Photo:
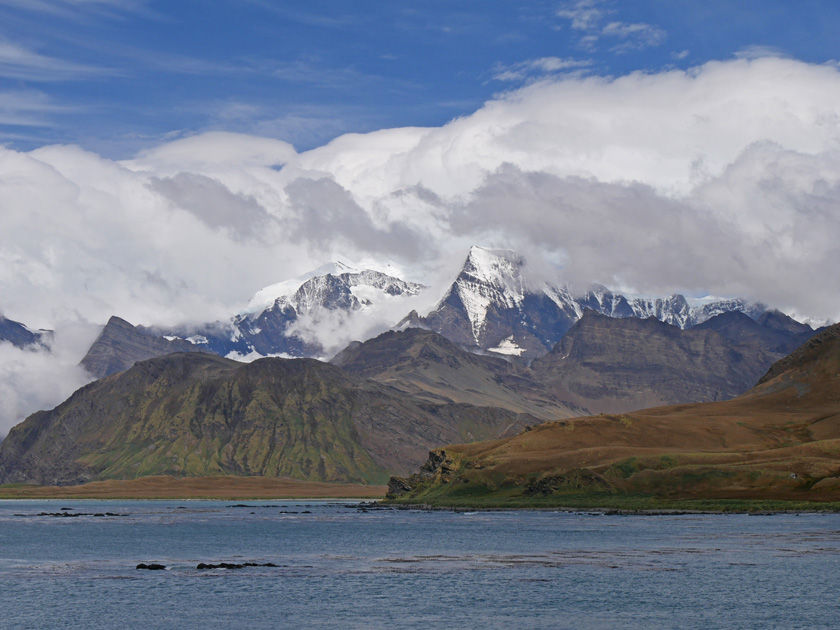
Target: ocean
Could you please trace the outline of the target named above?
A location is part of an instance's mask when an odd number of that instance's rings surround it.
[[[596,512],[514,511],[465,512],[367,509],[364,504],[342,501],[30,501],[0,501],[0,627],[111,629],[273,628],[410,629],[446,628],[519,629],[542,628],[840,628],[840,514],[713,515],[610,515]],[[198,564],[273,565],[197,569]],[[165,570],[136,569],[139,563],[165,565]]]

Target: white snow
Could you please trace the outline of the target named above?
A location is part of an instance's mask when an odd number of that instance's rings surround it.
[[[249,363],[263,358],[272,357],[287,359],[296,358],[291,355],[284,353],[271,354],[265,355],[260,354],[255,350],[253,350],[247,354],[245,354],[235,351],[228,353],[225,358],[231,359],[240,362]]]
[[[336,275],[344,273],[361,273],[359,269],[349,263],[338,260],[329,263],[295,278],[279,282],[259,290],[251,299],[246,307],[241,311],[240,315],[258,314],[273,306],[278,299],[284,298],[289,299],[299,290],[304,283],[313,278],[329,274]]]
[[[518,346],[515,341],[512,335],[511,336],[502,341],[497,347],[488,349],[491,351],[502,354],[520,356],[525,352],[525,349]]]

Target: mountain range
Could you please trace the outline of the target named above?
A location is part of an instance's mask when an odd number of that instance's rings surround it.
[[[802,501],[840,500],[840,462],[837,455],[840,442],[840,324],[827,328],[774,365],[749,392],[729,401],[653,408],[620,415],[609,414],[556,421],[531,428],[516,436],[496,441],[449,446],[432,451],[425,465],[409,478],[392,478],[389,496],[403,501],[449,505],[534,505],[615,504],[616,497],[635,501],[642,496],[664,499],[776,499]]]
[[[295,280],[285,281],[259,291],[244,310],[227,320],[172,330],[139,327],[131,334],[123,324],[109,323],[82,363],[97,378],[131,365],[130,343],[121,341],[123,335],[155,337],[157,342],[142,342],[134,361],[149,358],[150,348],[176,348],[165,341],[177,342],[177,349],[186,351],[185,341],[196,349],[232,358],[250,360],[264,356],[308,357],[323,358],[328,356],[325,338],[358,329],[362,341],[390,327],[401,329],[412,327],[431,329],[470,351],[494,354],[528,362],[549,352],[588,310],[615,318],[654,318],[687,330],[723,313],[737,311],[757,320],[768,308],[739,299],[705,299],[690,301],[680,294],[664,298],[625,297],[598,286],[575,298],[567,286],[530,280],[525,259],[510,251],[472,247],[459,274],[431,311],[422,316],[413,310],[400,321],[388,320],[387,313],[395,313],[429,288],[380,271],[353,268],[343,263],[333,263]],[[113,364],[98,360],[97,356],[119,354],[123,360]],[[115,342],[123,347],[111,350],[106,347]],[[358,324],[371,321],[370,329]]]
[[[700,397],[721,398],[733,395],[733,384],[746,382],[757,361],[772,362],[771,354],[754,341],[756,336],[780,334],[775,328],[760,325],[741,313],[725,313],[715,318],[735,321],[709,327],[730,331],[747,330],[744,342],[733,342],[714,330],[683,330],[655,319],[618,319],[587,312],[551,353],[527,366],[472,353],[435,332],[418,328],[386,332],[366,342],[351,344],[329,364],[312,359],[265,358],[246,364],[204,352],[176,353],[148,359],[84,387],[54,410],[38,412],[12,430],[0,447],[0,482],[60,484],[158,474],[189,476],[224,474],[292,477],[308,481],[381,483],[391,474],[419,466],[431,447],[448,443],[503,438],[557,419],[569,420],[621,404],[634,410],[646,402],[687,402]],[[111,329],[127,326],[115,321]]]
[[[316,360],[267,358],[244,364],[207,353],[176,353],[136,363],[133,367],[85,386],[54,410],[37,412],[12,429],[0,446],[0,483],[20,482],[53,485],[71,485],[99,479],[125,479],[148,475],[203,476],[221,474],[284,477],[313,481],[383,483],[393,471],[406,471],[422,462],[429,449],[441,443],[494,438],[513,434],[538,421],[531,416],[502,408],[423,399]]]
[[[420,464],[434,445],[511,437],[525,428],[595,414],[624,414],[652,406],[727,400],[747,392],[772,365],[813,336],[815,330],[779,312],[738,299],[690,301],[679,295],[663,298],[629,298],[597,287],[575,298],[567,287],[532,280],[524,260],[512,252],[473,247],[454,282],[425,317],[412,312],[391,329],[349,344],[329,362],[294,355],[322,355],[327,348],[317,333],[321,324],[358,331],[358,322],[381,321],[381,312],[396,313],[427,288],[389,274],[337,264],[257,292],[246,309],[227,320],[174,331],[133,325],[114,315],[82,360],[82,367],[100,378],[51,411],[38,412],[13,429],[0,447],[0,481],[61,484],[153,474],[290,476],[301,480],[377,483]],[[11,321],[5,327],[22,345],[46,336]]]

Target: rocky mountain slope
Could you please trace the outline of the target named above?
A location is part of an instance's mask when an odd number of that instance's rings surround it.
[[[587,311],[551,351],[531,364],[531,372],[555,398],[586,408],[591,413],[619,413],[656,405],[723,400],[732,398],[747,391],[783,353],[767,350],[767,345],[776,348],[783,340],[773,331],[769,331],[742,313],[725,313],[707,321],[708,326],[682,330],[652,317],[647,319],[628,318],[618,319]],[[753,335],[736,335],[731,320],[736,320]],[[730,338],[720,334],[719,330],[729,331]],[[771,339],[769,345],[761,335],[765,333]]]
[[[33,330],[21,323],[13,320],[8,319],[0,315],[0,342],[9,342],[19,348],[36,345],[48,346],[52,340],[52,331],[46,330]]]
[[[318,341],[319,334],[341,339],[343,327],[368,319],[376,321],[379,308],[392,308],[402,300],[418,295],[424,287],[375,270],[354,268],[342,263],[333,263],[300,278],[279,283],[262,289],[254,296],[245,310],[225,322],[215,322],[174,329],[135,327],[132,332],[128,323],[114,316],[81,363],[93,375],[100,378],[128,368],[137,361],[172,352],[202,351],[236,359],[253,360],[262,356],[323,357],[328,349]],[[376,332],[388,327],[393,322],[388,322]],[[125,341],[130,336],[131,344]]]
[[[708,298],[691,302],[681,295],[660,298],[626,297],[597,285],[579,297],[573,296],[567,286],[529,279],[525,259],[512,251],[472,247],[460,273],[433,311],[424,317],[413,314],[403,324],[427,327],[460,344],[477,346],[485,350],[533,359],[547,353],[588,310],[615,318],[655,318],[683,329],[689,329],[723,312],[738,311],[757,319],[767,308],[762,305],[754,305],[740,299],[720,299]]]
[[[17,482],[64,485],[104,479],[133,478],[146,475],[202,476],[219,474],[281,476],[310,481],[377,483],[385,480],[389,471],[405,471],[421,462],[429,448],[442,443],[497,437],[534,422],[533,417],[502,409],[450,403],[436,404],[414,398],[384,385],[343,372],[340,368],[310,359],[262,359],[247,365],[201,352],[168,355],[137,363],[133,367],[85,386],[54,410],[37,412],[12,429],[0,447],[0,483]]]
[[[80,363],[90,374],[98,378],[126,370],[133,366],[136,362],[176,352],[205,352],[201,347],[182,339],[167,339],[153,330],[135,326],[120,318],[112,316]]]
[[[479,355],[466,351],[435,332],[416,328],[410,328],[403,331],[389,331],[369,341],[353,344],[330,361],[348,372],[372,379],[423,399],[435,402],[451,402],[504,408],[519,413],[529,413],[542,420],[565,418],[580,415],[584,411],[551,396],[543,385],[535,380],[527,368],[516,365],[497,357]]]
[[[427,463],[413,477],[392,479],[391,496],[404,500],[448,504],[573,504],[577,501],[608,502],[617,496],[647,496],[663,498],[778,499],[807,501],[840,500],[840,325],[834,325],[819,333],[787,357],[774,364],[758,385],[743,395],[730,401],[654,408],[627,414],[584,417],[544,424],[511,438],[490,442],[451,446],[433,451]]]

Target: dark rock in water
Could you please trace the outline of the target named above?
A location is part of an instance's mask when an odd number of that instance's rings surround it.
[[[156,563],[141,563],[136,566],[136,569],[151,570],[164,570],[167,568],[165,565]]]

